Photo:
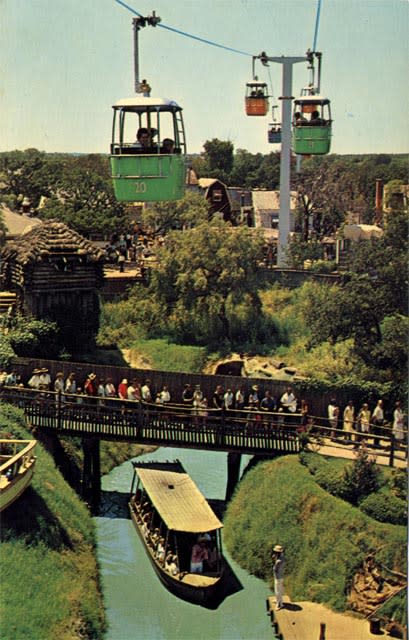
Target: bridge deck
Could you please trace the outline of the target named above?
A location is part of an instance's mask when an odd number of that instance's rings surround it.
[[[245,453],[273,453],[277,451],[295,453],[299,451],[299,441],[295,424],[279,425],[269,421],[260,422],[250,415],[246,418],[239,418],[226,415],[203,417],[185,413],[152,410],[141,407],[135,410],[113,410],[106,407],[81,407],[65,405],[58,407],[52,404],[45,405],[25,404],[25,414],[31,425],[40,429],[55,430],[62,434],[81,436],[92,436],[105,440],[113,440],[165,446],[218,450]]]

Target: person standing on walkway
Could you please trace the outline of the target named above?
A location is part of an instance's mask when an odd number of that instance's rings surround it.
[[[367,443],[367,437],[370,432],[370,421],[371,415],[368,404],[364,403],[361,408],[357,418],[360,432],[364,434],[364,438]]]
[[[397,447],[398,446],[404,443],[404,415],[402,410],[400,401],[395,402],[395,409],[393,415],[393,421],[392,432],[396,440]]]
[[[355,411],[354,405],[352,400],[350,400],[344,409],[343,416],[343,429],[345,434],[344,438],[348,441],[350,437],[353,441],[352,433],[354,429]]]
[[[283,598],[284,594],[284,585],[283,581],[285,564],[284,549],[281,545],[276,544],[273,549],[272,559],[273,563],[274,587],[275,594],[276,600],[276,611],[284,608]]]
[[[331,431],[330,432],[330,436],[333,440],[337,434],[339,411],[336,401],[333,397],[329,403],[327,408],[328,420]]]
[[[384,415],[383,400],[379,399],[374,409],[371,417],[373,428],[373,433],[378,436],[382,436],[383,432],[382,428],[384,424]],[[380,446],[380,439],[376,438],[375,437],[374,442],[375,446]]]

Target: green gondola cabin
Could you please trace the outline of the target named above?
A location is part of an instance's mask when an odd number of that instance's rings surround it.
[[[266,83],[255,81],[253,81],[246,84],[245,109],[247,116],[263,116],[267,115],[269,108],[268,92]]]
[[[114,111],[110,159],[112,180],[116,199],[121,202],[150,202],[178,200],[183,197],[185,186],[185,168],[186,146],[182,113],[182,109],[175,101],[152,97],[133,97],[120,100],[112,106]]]
[[[321,155],[329,153],[332,133],[332,123],[330,105],[330,101],[326,98],[319,95],[310,95],[297,98],[294,102],[292,138],[292,146],[294,154],[303,155]]]

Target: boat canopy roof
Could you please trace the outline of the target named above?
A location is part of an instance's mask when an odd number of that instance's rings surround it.
[[[135,472],[139,477],[146,492],[165,524],[170,530],[193,533],[203,533],[220,529],[223,525],[214,513],[201,492],[187,473],[154,469],[140,468],[135,465]]]
[[[183,109],[173,100],[164,98],[148,97],[131,97],[118,100],[113,106],[114,109],[121,109],[127,111],[142,113],[149,110],[171,112],[180,111]]]

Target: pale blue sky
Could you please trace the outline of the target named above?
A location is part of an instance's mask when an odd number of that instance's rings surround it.
[[[132,14],[113,0],[0,0],[0,112],[2,116],[0,151],[33,147],[49,152],[108,152],[111,132],[111,105],[118,99],[134,95]],[[322,0],[317,49],[323,52],[322,92],[331,99],[334,123],[332,151],[336,153],[400,153],[409,151],[409,6],[407,0]],[[205,141],[212,138],[230,139],[236,148],[265,153],[279,148],[267,143],[267,125],[271,118],[250,118],[243,113],[245,83],[251,79],[251,57],[207,45],[158,27],[140,30],[140,70],[153,87],[152,95],[173,98],[183,106],[189,152],[200,152]],[[123,0],[143,16],[155,10],[164,24],[254,55],[265,50],[269,56],[302,56],[313,43],[318,0],[130,0]],[[294,71],[293,96],[310,80],[306,64],[297,64]],[[272,64],[270,71],[275,96],[281,95],[281,65]],[[268,70],[258,65],[259,79],[269,82]]]

